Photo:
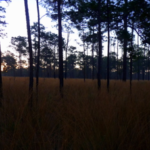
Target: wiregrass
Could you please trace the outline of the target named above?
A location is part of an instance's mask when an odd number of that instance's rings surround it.
[[[125,83],[121,81],[111,81],[109,94],[107,91],[106,86],[106,81],[102,81],[102,86],[100,90],[97,89],[97,80],[88,80],[84,83],[83,79],[70,79],[64,80],[63,99],[59,92],[59,79],[40,78],[38,98],[38,102],[36,104],[36,92],[34,88],[33,97],[34,101],[32,110],[29,109],[27,104],[29,99],[28,94],[28,78],[19,78],[3,77],[3,93],[4,97],[2,101],[3,106],[0,110],[0,146],[2,150],[45,150],[124,150],[147,150],[150,146],[150,82],[146,81],[133,81],[132,94],[130,91],[129,82]]]

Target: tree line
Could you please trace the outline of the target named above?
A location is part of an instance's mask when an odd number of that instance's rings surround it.
[[[85,55],[83,51],[78,51],[77,47],[73,46],[68,46],[67,54],[67,58],[63,62],[64,70],[63,75],[64,73],[64,78],[83,78],[92,79],[96,79],[98,70],[97,69],[97,64],[98,60],[97,53],[97,46],[94,47],[94,55],[92,58],[90,47],[86,48]],[[29,63],[28,52],[27,41],[26,37],[17,36],[19,37],[12,37],[12,42],[10,46],[16,51],[14,53],[7,51],[2,54],[2,62],[3,70],[2,75],[4,76],[25,77],[29,76],[29,67],[28,69]],[[58,46],[54,44],[58,43],[58,38],[57,34],[48,32],[43,32],[41,36],[41,48],[40,46],[41,52],[41,57],[39,63],[39,76],[45,78],[59,78],[59,59]],[[149,57],[150,55],[148,47],[139,46],[135,45],[134,47],[136,54],[133,58],[132,63],[132,75],[134,80],[149,80],[149,66]],[[112,43],[112,50],[109,54],[109,58],[110,66],[109,64],[110,71],[110,75],[109,79],[122,80],[123,74],[123,57],[117,58],[117,54],[115,50],[116,44]],[[37,53],[38,44],[34,38],[32,42],[33,44],[33,76],[36,77],[37,65],[37,58],[38,54]],[[102,56],[102,79],[107,79],[107,64],[108,56]],[[130,79],[130,55],[127,58],[127,79]],[[66,53],[65,44],[67,41],[63,40],[64,45],[63,52]],[[17,54],[19,55],[14,55]],[[66,65],[67,62],[67,67]]]

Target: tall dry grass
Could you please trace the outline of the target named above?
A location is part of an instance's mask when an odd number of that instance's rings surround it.
[[[145,150],[149,149],[150,145],[150,82],[146,81],[133,81],[132,93],[130,93],[129,82],[125,83],[118,81],[111,81],[110,86],[110,92],[108,93],[106,89],[106,81],[102,81],[102,87],[100,91],[97,90],[97,81],[88,80],[84,83],[83,79],[65,79],[63,92],[64,98],[62,99],[59,93],[59,79],[40,79],[39,90],[39,97],[38,104],[36,104],[36,94],[34,88],[34,106],[31,112],[28,108],[28,78],[17,78],[3,77],[3,84],[4,98],[2,101],[3,106],[0,110],[0,148],[3,150],[50,150],[107,150]]]

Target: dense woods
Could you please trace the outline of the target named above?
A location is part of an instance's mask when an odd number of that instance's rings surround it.
[[[0,120],[0,146],[3,149],[53,149],[57,150],[61,149],[68,150],[87,149],[91,150],[104,149],[112,150],[135,149],[149,149],[150,143],[149,101],[150,95],[147,89],[150,87],[150,65],[150,0],[35,0],[37,17],[37,22],[31,23],[30,21],[29,0],[24,0],[24,6],[26,25],[27,36],[21,36],[11,37],[11,41],[8,44],[11,51],[1,49],[2,44],[0,40],[0,115],[3,119]],[[11,5],[12,1],[8,0],[0,1],[0,34],[0,38],[5,38],[7,31],[5,28],[10,20],[5,20],[6,9],[1,4],[3,2]],[[53,32],[52,28],[49,32],[41,22],[40,9],[42,7],[46,10],[46,14],[55,24],[54,28],[58,30],[57,34]],[[75,45],[71,44],[71,39],[76,33],[81,42],[74,41]],[[66,38],[63,33],[66,33]],[[6,141],[9,143],[7,146]]]

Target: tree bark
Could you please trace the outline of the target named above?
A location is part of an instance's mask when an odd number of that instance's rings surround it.
[[[131,46],[132,49],[130,55],[130,93],[132,89],[132,71],[133,59],[132,60],[133,52],[133,30],[132,28],[132,33]],[[134,23],[132,23],[132,26],[134,26]]]
[[[123,81],[126,81],[127,67],[127,39],[128,38],[124,37],[124,42],[123,46],[124,48],[123,63]],[[125,0],[125,4],[124,19],[124,29],[126,35],[127,33],[127,8],[128,0]]]
[[[101,87],[101,72],[102,68],[101,70],[102,63],[101,65],[102,61],[102,40],[101,25],[101,0],[99,0],[98,3],[98,34],[99,46],[99,50],[98,54],[99,52],[98,61],[98,76],[97,74],[98,82],[98,89],[102,88]]]
[[[150,80],[150,71],[149,73],[150,69],[150,65],[149,54],[148,55],[148,80]],[[149,48],[149,44],[148,47],[148,53],[150,53]]]
[[[38,92],[39,78],[39,66],[40,52],[40,15],[39,6],[39,2],[40,1],[36,0],[37,7],[38,21],[38,50],[37,61],[36,74],[36,90],[38,96]]]
[[[107,51],[108,49],[107,53],[108,57],[107,55],[107,89],[109,92],[109,85],[110,71],[109,61],[109,57],[110,43],[110,20],[109,13],[110,13],[109,9],[109,5],[110,1],[108,0],[107,1],[107,28],[108,32],[107,30],[108,34],[108,46]]]
[[[37,66],[37,58],[36,58],[37,54],[36,43],[35,45],[34,49],[35,47],[35,51],[33,55],[35,55],[32,57],[36,59],[34,61],[36,61],[32,63],[35,63],[35,76],[36,78]],[[35,37],[35,42],[36,42],[36,38]],[[34,77],[34,72],[33,75]],[[34,68],[33,67],[33,69],[34,69]]]
[[[60,86],[60,91],[62,91],[63,85],[63,57],[62,42],[62,27],[61,22],[62,18],[61,11],[61,0],[58,0],[58,25],[59,29],[58,33],[59,35],[59,72]]]
[[[144,46],[144,57],[143,62],[143,66],[142,70],[144,70],[142,72],[143,80],[145,80],[145,44]]]
[[[55,63],[56,59],[55,58],[55,45],[54,47],[54,80],[56,78],[56,74]]]
[[[30,95],[29,104],[30,108],[32,108],[33,102],[32,103],[33,99],[32,101],[33,97],[32,99],[33,95],[33,60],[32,47],[31,38],[30,23],[29,15],[28,6],[28,0],[24,0],[25,8],[26,19],[27,29],[28,40],[29,46],[29,59],[30,67],[29,65],[30,69],[29,67],[30,72],[29,75],[30,73],[29,78],[29,97]]]
[[[119,70],[119,68],[118,64],[119,66],[118,61],[118,39],[117,42],[117,81],[119,78],[119,72],[118,74]]]
[[[138,82],[140,78],[140,64],[139,53],[138,55]],[[139,49],[139,36],[137,34],[137,41],[138,49]],[[138,50],[138,51],[139,51],[139,50]]]
[[[1,54],[1,42],[0,45],[0,108],[2,105],[2,100],[3,96],[2,83],[2,73],[1,68],[2,70],[1,65],[2,61]]]
[[[118,56],[118,38],[117,40],[117,81],[119,78],[119,69]],[[118,20],[117,22],[117,31],[118,29]]]
[[[21,56],[21,52],[19,52],[19,56],[20,68],[20,77],[22,77],[22,67]]]
[[[83,27],[83,54],[84,52],[83,57],[84,68],[83,72],[84,76],[84,83],[85,81],[86,72],[85,67],[85,47],[84,34],[84,25]]]
[[[94,37],[93,37],[92,46],[92,78],[94,81]],[[93,36],[94,36],[94,26],[93,28]]]
[[[66,52],[66,59],[65,72],[65,80],[67,77],[67,53],[69,41],[69,38],[70,32],[68,32],[67,39]]]

